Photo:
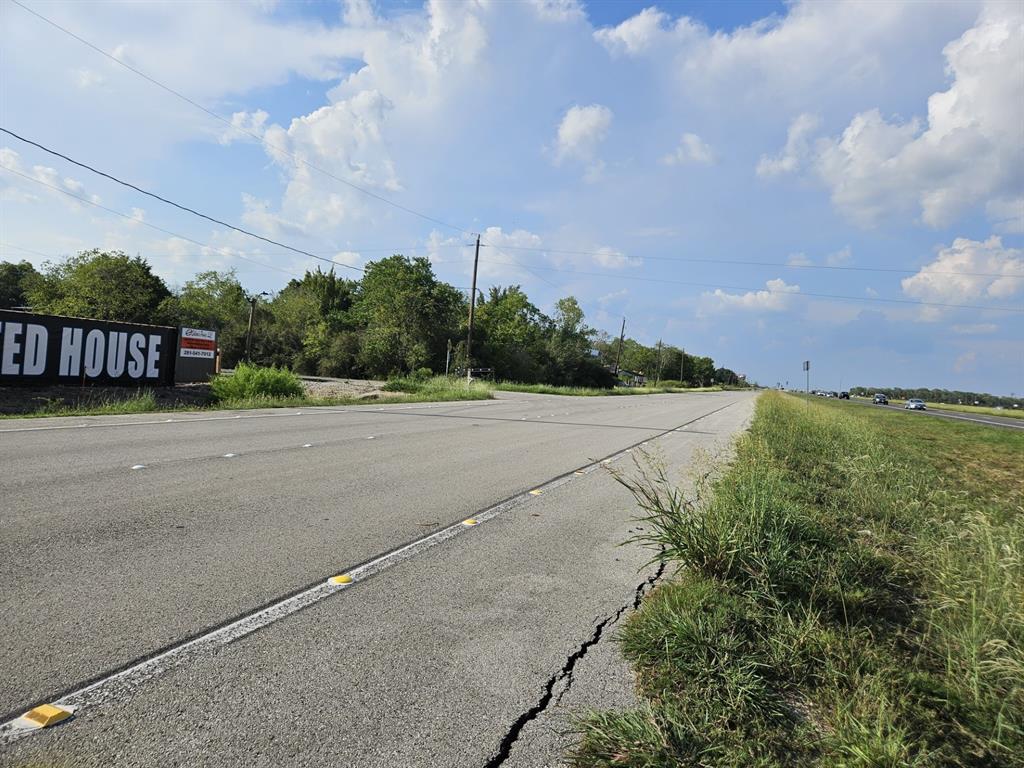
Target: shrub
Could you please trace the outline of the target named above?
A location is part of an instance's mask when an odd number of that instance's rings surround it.
[[[233,375],[219,374],[211,380],[211,388],[214,399],[219,402],[237,400],[256,397],[277,398],[299,397],[304,394],[304,388],[296,375],[288,370],[275,367],[261,367],[240,363],[236,368]]]

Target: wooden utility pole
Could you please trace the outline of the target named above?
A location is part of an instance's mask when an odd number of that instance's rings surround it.
[[[624,332],[626,320],[625,315],[623,318],[615,362],[614,371],[614,375],[618,377],[620,360],[624,339]]]
[[[466,374],[467,382],[471,380],[471,355],[475,308],[477,275],[480,246],[480,236],[477,234],[475,249],[475,254],[472,279],[466,350]]]
[[[662,366],[661,364],[662,360],[662,341],[659,339],[657,346],[657,363],[656,380],[655,387],[660,383],[660,377]]]
[[[250,311],[248,319],[245,350],[245,358],[246,362],[251,362],[251,341],[255,309],[259,296],[264,296],[268,295],[265,291],[247,298],[250,304]]]
[[[682,385],[683,379],[685,358],[685,350],[682,348],[680,348],[680,357],[681,355],[680,364],[680,373],[679,380]]]

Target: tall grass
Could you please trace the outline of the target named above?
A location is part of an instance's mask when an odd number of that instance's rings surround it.
[[[478,381],[468,382],[460,377],[436,376],[429,377],[415,376],[394,378],[386,383],[383,389],[390,392],[399,392],[425,400],[453,400],[462,399],[473,400],[490,398],[490,389],[483,383]]]
[[[255,366],[239,363],[232,374],[218,374],[211,379],[211,390],[214,400],[218,402],[226,402],[266,398],[294,398],[304,396],[304,389],[300,379],[290,371],[272,366],[268,367]]]
[[[689,495],[672,486],[659,466],[640,464],[638,472],[618,478],[633,492],[648,524],[641,538],[679,568],[678,577],[654,591],[620,632],[623,651],[635,666],[645,706],[630,713],[595,712],[580,722],[581,742],[570,757],[576,766],[760,765],[883,766],[1021,766],[1024,741],[1024,480],[1019,472],[1024,436],[899,413],[848,409],[768,393],[760,399],[751,431],[739,440],[734,463],[717,479],[703,479]]]

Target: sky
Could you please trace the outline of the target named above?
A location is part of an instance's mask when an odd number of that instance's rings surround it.
[[[625,316],[627,335],[650,345],[662,339],[768,385],[804,386],[803,360],[811,360],[811,388],[924,386],[1008,394],[1024,391],[1024,5],[1018,2],[599,2],[542,0],[159,3],[19,1],[66,32],[9,0],[0,0],[0,126],[177,202],[282,243],[355,268],[394,252],[430,258],[439,277],[464,289],[470,285],[475,234],[482,235],[479,286],[520,284],[544,312],[566,294],[579,298],[590,324],[615,336]],[[143,255],[172,286],[200,271],[235,269],[246,290],[273,292],[308,269],[331,266],[179,211],[0,133],[0,259],[41,264],[94,246]]]

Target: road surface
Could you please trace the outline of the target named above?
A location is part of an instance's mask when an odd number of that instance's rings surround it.
[[[958,421],[965,421],[984,425],[1011,429],[1024,430],[1024,419],[1009,417],[994,416],[986,414],[977,414],[931,408],[924,411],[912,411],[914,416],[923,414],[935,417]],[[847,402],[879,408],[906,411],[903,405],[879,406],[867,400],[852,399]]]
[[[604,468],[603,458],[625,468],[638,450],[652,451],[673,467],[691,467],[705,451],[720,452],[751,417],[753,393],[571,398],[508,393],[500,400],[441,404],[0,421],[3,509],[0,519],[0,630],[0,721],[0,765],[531,766],[555,764],[568,741],[568,716],[589,707],[630,705],[632,681],[611,640],[617,625],[658,575],[641,546],[618,546],[641,531],[633,501]],[[42,701],[78,707],[72,720],[27,736],[9,721]],[[338,573],[355,577],[347,586],[325,581]]]

